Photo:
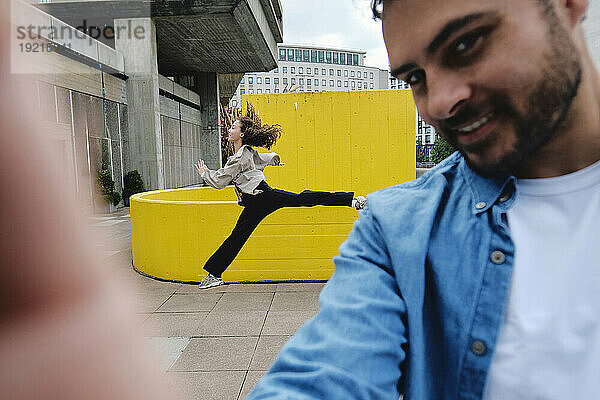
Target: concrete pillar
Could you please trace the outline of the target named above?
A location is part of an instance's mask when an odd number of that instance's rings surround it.
[[[221,149],[220,126],[220,101],[219,78],[217,73],[211,72],[203,72],[190,75],[177,76],[174,80],[178,83],[189,88],[200,96],[201,131],[200,134],[200,152],[203,159],[209,168],[213,169],[217,169],[221,167]]]
[[[132,19],[115,19],[115,49],[124,55],[125,67],[125,73],[129,78],[127,82],[128,114],[130,142],[130,165],[126,166],[127,169],[136,169],[140,172],[147,189],[164,189],[162,136],[161,127],[157,54],[156,30],[155,25],[151,18],[134,18]]]

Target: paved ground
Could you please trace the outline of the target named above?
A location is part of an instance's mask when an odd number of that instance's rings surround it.
[[[295,331],[318,311],[318,295],[324,284],[320,283],[240,284],[232,284],[200,291],[195,285],[160,282],[140,275],[131,269],[131,245],[129,209],[125,208],[111,215],[90,217],[89,222],[99,238],[97,245],[107,264],[114,263],[122,274],[119,279],[125,279],[135,291],[137,315],[150,344],[161,356],[161,365],[174,389],[180,391],[183,399],[222,400],[244,399],[251,388],[267,370],[282,346]]]

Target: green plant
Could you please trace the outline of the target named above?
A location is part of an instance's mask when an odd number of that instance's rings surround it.
[[[129,206],[129,197],[134,194],[142,192],[146,190],[141,176],[137,170],[132,170],[127,173],[124,177],[123,199],[125,206]]]
[[[440,135],[436,140],[432,149],[431,150],[431,161],[436,164],[442,161],[449,156],[455,152],[456,150],[451,144]]]
[[[111,172],[107,169],[103,169],[98,172],[97,180],[102,193],[105,199],[108,203],[112,203],[114,206],[118,205],[121,200],[121,195],[115,190],[115,184],[112,178]]]

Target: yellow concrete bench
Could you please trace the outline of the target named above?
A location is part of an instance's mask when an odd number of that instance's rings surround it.
[[[191,282],[199,281],[198,275],[206,274],[202,269],[204,263],[230,233],[243,208],[237,204],[235,193],[232,187],[221,190],[206,188],[194,188],[156,191],[137,194],[131,198],[131,211],[133,263],[136,270],[153,277],[168,280]],[[254,232],[236,259],[223,275],[224,281],[305,280],[326,280],[332,275],[334,267],[332,259],[338,252],[338,247],[346,238],[357,216],[357,211],[347,207],[318,207],[281,209],[267,217]]]

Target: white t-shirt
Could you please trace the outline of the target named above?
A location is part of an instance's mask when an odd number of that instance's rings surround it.
[[[570,399],[585,400],[600,399],[600,161],[584,169],[561,177],[517,180],[518,195],[508,217],[511,235],[515,245],[515,261],[507,308],[487,381],[484,400],[528,399]]]

